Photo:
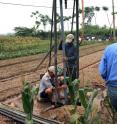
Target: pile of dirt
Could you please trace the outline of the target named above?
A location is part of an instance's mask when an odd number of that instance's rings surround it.
[[[65,124],[70,124],[70,118],[72,114],[73,106],[71,105],[66,105],[64,106],[50,110],[45,112],[41,112],[40,115],[45,117],[48,118],[52,119],[57,120],[64,123]],[[77,110],[76,110],[78,115],[82,115],[84,111],[84,110],[82,106],[77,106]]]
[[[68,124],[70,123],[70,119],[72,114],[73,106],[71,105],[65,105],[60,107],[54,108],[53,107],[49,102],[40,102],[36,99],[35,98],[34,106],[34,110],[33,114],[35,115],[44,117],[50,119],[57,120],[64,123],[64,124]],[[111,121],[112,123],[112,119],[109,112],[108,113],[108,109],[111,113],[111,110],[110,109],[105,107],[103,103],[104,98],[106,95],[106,91],[103,87],[102,89],[100,88],[98,92],[99,92],[97,97],[94,100],[93,109],[94,109],[92,116],[93,116],[97,115],[98,112],[98,117],[100,119],[101,123],[106,124],[110,124]],[[22,110],[23,111],[21,96],[22,95],[20,95],[16,97],[8,100],[4,102],[6,104],[18,110]],[[77,106],[77,110],[76,110],[78,115],[82,116],[84,112],[84,108],[81,106]],[[93,87],[97,87],[99,88],[95,82],[96,85]],[[117,117],[116,118],[117,120]]]

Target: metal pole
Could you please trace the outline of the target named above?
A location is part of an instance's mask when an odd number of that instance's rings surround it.
[[[114,4],[114,0],[112,0],[112,9],[113,13],[112,11],[113,17],[113,40],[115,41],[116,40],[116,36],[115,25],[115,15]]]
[[[53,25],[53,11],[54,7],[54,3],[53,1],[52,13],[52,17],[51,26],[51,30],[50,43],[50,50],[52,46],[52,37]],[[48,64],[50,67],[51,63],[51,53],[50,51],[49,58],[49,64]]]
[[[72,19],[71,30],[71,34],[73,30],[74,17],[75,5],[75,1],[77,0],[74,0],[73,9]]]
[[[65,49],[64,40],[65,42],[64,37],[64,27],[63,14],[63,5],[62,0],[60,0],[60,10],[61,20],[60,18],[61,24],[61,30],[62,44],[62,52],[64,58],[65,56]],[[63,60],[63,63],[64,75],[64,79],[66,77],[66,64]],[[67,99],[67,94],[66,89],[64,93],[65,95],[65,102],[66,104],[68,100]],[[64,84],[66,84],[65,80],[64,80]]]
[[[79,78],[79,0],[76,0],[76,35],[77,49],[77,78]]]
[[[84,38],[84,0],[82,0],[82,38]]]
[[[58,104],[56,103],[59,102],[59,93],[57,89],[58,85],[57,80],[57,0],[53,0],[54,2],[54,14],[53,12],[54,16],[54,43],[55,41],[54,45],[55,43],[54,48],[54,58],[55,72],[55,90],[57,99],[58,100],[54,102],[57,102],[54,104]]]
[[[53,0],[54,2],[54,43],[55,41],[54,45],[55,43],[54,50],[54,57],[55,71],[55,80],[57,83],[57,21],[56,17],[57,15],[56,8],[57,0]]]

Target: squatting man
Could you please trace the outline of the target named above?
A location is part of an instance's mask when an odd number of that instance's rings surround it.
[[[53,104],[55,104],[57,102],[58,96],[60,99],[64,99],[64,90],[68,89],[67,88],[67,85],[66,85],[62,83],[64,79],[63,75],[62,77],[61,75],[58,79],[58,82],[55,82],[55,68],[54,66],[50,66],[48,69],[48,70],[44,75],[41,80],[39,84],[39,96],[40,100],[45,100],[49,101]],[[55,86],[56,84],[54,83],[58,83],[58,87],[56,89]],[[56,91],[57,89],[57,93]]]

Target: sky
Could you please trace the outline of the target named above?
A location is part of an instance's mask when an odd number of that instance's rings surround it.
[[[42,14],[46,14],[50,16],[51,18],[52,8],[51,10],[53,0],[18,0],[0,0],[0,34],[3,34],[14,33],[14,27],[18,27],[18,26],[22,27],[26,27],[30,28],[34,26],[35,19],[30,17],[31,13],[37,11],[38,11]],[[107,12],[109,16],[110,23],[112,23],[112,14],[111,16],[112,10],[112,0],[84,0],[84,6],[97,6],[101,7],[106,6],[109,8],[109,11]],[[107,25],[109,28],[109,24],[107,20],[107,14],[103,11],[101,10],[100,12],[96,14],[97,19],[96,20],[96,24],[101,25],[99,26]],[[24,6],[12,5],[6,4],[2,4],[2,2],[5,3],[11,3],[20,4],[29,5],[42,6],[46,6],[51,8],[39,7]],[[72,9],[64,9],[64,16],[71,16],[72,14]],[[68,0],[68,8],[72,8],[73,6],[73,0]],[[117,13],[117,2],[115,2],[115,10]],[[95,24],[95,20],[93,18],[92,23],[93,24]],[[69,29],[71,27],[67,27],[67,25],[65,25],[65,28]],[[79,0],[80,4],[80,9],[81,7],[81,0]],[[57,0],[58,2],[58,8],[59,6],[59,0]],[[58,14],[59,12],[59,7],[57,10]],[[117,20],[115,21],[116,25],[117,25]],[[80,19],[80,24],[81,22],[81,17]],[[48,29],[50,28],[49,26]],[[117,0],[113,0],[115,1]]]

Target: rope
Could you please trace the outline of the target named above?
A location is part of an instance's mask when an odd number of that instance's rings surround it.
[[[54,49],[54,45],[53,44],[50,50],[49,50],[47,54],[46,54],[42,60],[37,66],[36,68],[32,70],[34,72],[38,70],[39,68],[49,55],[52,50]]]

